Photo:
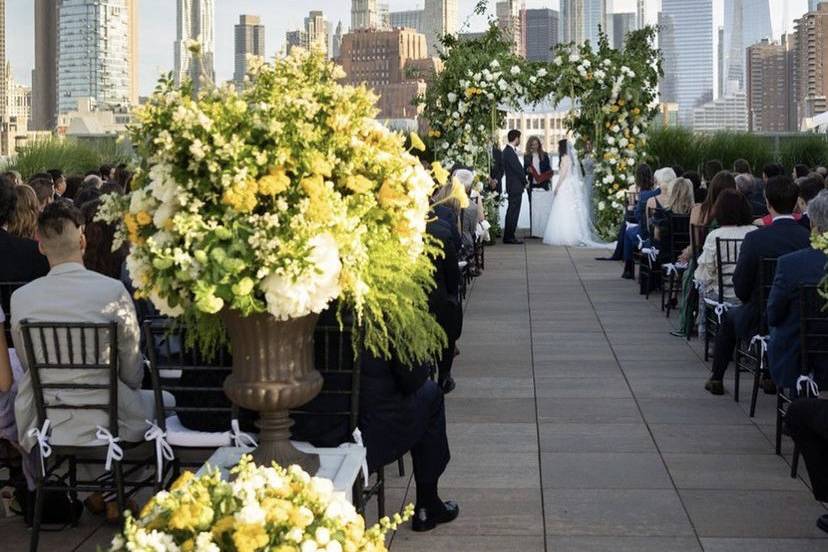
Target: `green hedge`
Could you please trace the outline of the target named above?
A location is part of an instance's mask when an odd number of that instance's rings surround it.
[[[60,139],[56,137],[36,140],[18,150],[17,155],[8,162],[3,170],[17,170],[26,180],[34,174],[56,168],[60,169],[67,175],[84,174],[105,164],[114,165],[121,163],[129,163],[132,159],[132,153],[128,146],[117,143],[114,138],[88,139]]]
[[[715,159],[720,160],[725,168],[730,168],[736,159],[746,159],[757,174],[761,172],[763,165],[773,162],[781,163],[790,173],[796,163],[803,163],[811,167],[822,165],[828,167],[828,136],[809,134],[771,136],[747,133],[723,132],[712,134],[699,134],[678,126],[651,130],[646,151],[646,159],[655,167],[679,165],[686,170],[696,170],[700,172],[705,161]]]

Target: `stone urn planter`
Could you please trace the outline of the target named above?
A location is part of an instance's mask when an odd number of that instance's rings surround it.
[[[224,382],[224,391],[233,403],[259,413],[259,444],[253,454],[256,464],[268,466],[273,461],[286,468],[295,463],[313,476],[319,469],[319,456],[298,451],[290,442],[290,427],[294,424],[287,412],[312,400],[321,390],[324,381],[314,365],[314,333],[318,315],[314,314],[281,322],[269,314],[256,314],[244,316],[234,310],[225,310],[220,313],[232,345],[233,372]]]

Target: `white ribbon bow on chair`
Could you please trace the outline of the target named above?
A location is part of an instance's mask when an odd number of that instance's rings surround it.
[[[760,345],[759,356],[759,366],[760,370],[764,370],[764,361],[768,348],[767,344],[769,336],[764,336],[757,334],[752,337],[749,346],[752,347],[757,343],[761,344]]]
[[[656,247],[641,248],[641,252],[646,255],[647,255],[651,262],[655,262],[656,261],[660,251]]]
[[[52,449],[48,442],[49,436],[50,420],[46,418],[41,428],[32,428],[28,431],[27,435],[37,440],[40,455],[41,473],[45,478],[45,460],[51,455]]]
[[[662,265],[662,267],[665,272],[665,276],[669,277],[673,274],[679,275],[678,274],[678,269],[675,263],[667,263]]]
[[[107,454],[105,466],[106,471],[110,471],[113,459],[119,461],[123,459],[123,450],[118,443],[121,439],[113,436],[107,429],[97,425],[96,438],[107,442]]]
[[[714,307],[714,311],[717,317],[719,325],[721,323],[721,319],[723,314],[729,310],[733,305],[727,302],[720,303],[714,300],[709,298],[705,298],[704,300],[707,305]],[[753,346],[753,340],[750,345]]]
[[[811,397],[818,398],[820,394],[819,388],[815,380],[809,375],[800,375],[796,383],[797,393],[802,386],[808,394],[809,392]]]
[[[256,440],[249,434],[241,431],[238,419],[231,419],[231,435],[230,435],[233,446],[243,448],[254,449],[258,446]]]
[[[155,447],[157,466],[157,481],[160,483],[163,479],[163,466],[164,460],[170,461],[174,460],[174,453],[170,445],[166,440],[166,434],[156,423],[145,420],[150,427],[145,433],[144,438],[147,441],[155,441]]]
[[[367,461],[367,453],[362,463],[361,468],[363,476],[364,487],[367,488],[369,487],[369,473]],[[352,435],[353,435],[354,441],[357,446],[364,447],[361,431],[356,427]]]

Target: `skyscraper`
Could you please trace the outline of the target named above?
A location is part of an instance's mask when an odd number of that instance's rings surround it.
[[[559,13],[555,10],[544,8],[540,9],[525,9],[525,30],[526,58],[531,61],[551,61],[554,56],[552,50],[559,42]]]
[[[628,33],[636,29],[636,23],[637,19],[635,13],[613,13],[607,14],[607,28],[605,29],[611,47],[615,49],[622,50],[624,46],[625,38]]]
[[[496,3],[496,13],[498,26],[504,35],[513,41],[513,51],[519,55],[525,55],[524,35],[522,29],[522,14],[518,0],[501,0]]]
[[[560,16],[563,29],[563,43],[573,42],[580,44],[589,40],[593,46],[598,45],[599,33],[599,26],[606,31],[606,17],[607,11],[606,0],[560,0],[561,11]]]
[[[351,24],[350,28],[352,32],[359,29],[379,29],[383,27],[381,19],[380,8],[378,0],[352,0],[351,7]]]
[[[297,30],[291,31],[286,31],[285,53],[289,54],[294,47],[297,47],[306,49],[308,44],[307,34],[302,28]]]
[[[828,1],[819,5],[817,11],[808,12],[795,22],[794,60],[794,91],[797,115],[797,127],[800,127],[803,120],[828,110],[828,45],[825,39],[828,35]]]
[[[457,32],[458,26],[458,0],[425,0],[423,15],[424,21],[424,33],[426,37],[428,50],[433,53],[436,52],[439,45],[440,37],[447,34],[453,34]]]
[[[261,23],[260,16],[246,15],[240,15],[239,22],[235,27],[235,65],[234,78],[237,88],[241,89],[249,66],[249,56],[254,56],[260,58],[264,58],[265,52],[265,28]]]
[[[424,33],[424,10],[420,9],[421,10],[414,10],[394,11],[390,12],[390,24],[391,28],[407,28],[416,30],[417,32]]]
[[[724,94],[727,89],[743,89],[745,84],[746,51],[749,46],[758,43],[763,39],[772,37],[772,33],[769,0],[730,0],[724,3],[725,26],[723,51],[727,57],[723,64],[727,72],[724,78],[725,90],[720,89],[719,93]]]
[[[636,0],[636,28],[641,29],[647,25],[646,0]]]
[[[53,0],[35,0],[35,23],[34,27],[35,37],[35,65],[32,74],[32,130],[53,130],[57,125],[56,109],[57,105],[57,42],[58,36],[57,13],[57,3]]]
[[[689,125],[692,121],[693,109],[713,100],[714,81],[713,22],[713,0],[662,0],[662,10],[660,16],[660,26],[659,43],[663,54],[665,74],[659,85],[662,101],[670,103],[677,103],[679,107],[678,117],[679,123]]]
[[[60,0],[58,10],[57,84],[58,113],[66,113],[77,109],[79,98],[89,97],[99,104],[117,105],[129,103],[134,91],[131,80],[134,64],[130,59],[133,47],[130,35],[131,20],[130,0]]]
[[[343,22],[339,21],[336,28],[332,38],[332,42],[331,46],[332,48],[331,57],[334,59],[339,59],[341,51],[341,47],[343,34],[342,23]]]
[[[192,80],[195,91],[199,89],[203,80],[210,83],[215,83],[214,58],[214,0],[177,0],[177,36],[174,45],[175,64],[174,69],[175,82],[179,84],[186,79]],[[189,41],[199,41],[201,52],[199,60],[194,59],[188,47]]]
[[[791,93],[791,84],[788,79],[788,62],[789,58],[786,46],[778,43],[773,43],[766,39],[760,43],[752,45],[747,50],[747,100],[749,123],[749,130],[761,132],[784,132],[789,130],[789,97]]]
[[[130,103],[137,106],[139,103],[139,57],[139,0],[127,0],[127,7],[129,19],[129,52],[128,56],[130,79]]]
[[[7,102],[7,93],[8,83],[7,76],[8,74],[6,62],[5,18],[5,0],[0,0],[0,124],[2,121],[3,117],[7,116],[6,110]]]
[[[328,57],[330,53],[329,42],[329,25],[322,11],[318,10],[312,10],[304,20],[307,43],[306,48],[321,51]]]

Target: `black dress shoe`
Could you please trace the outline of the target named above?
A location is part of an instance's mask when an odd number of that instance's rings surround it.
[[[762,381],[760,382],[760,386],[761,386],[765,394],[774,395],[778,392],[776,386],[771,378],[767,377],[763,377]]]
[[[523,240],[517,239],[513,239],[505,240],[504,238],[504,244],[515,244],[519,245],[524,243]]]
[[[714,395],[723,395],[724,391],[723,382],[720,380],[709,379],[705,385],[705,389],[709,392]]]
[[[445,396],[450,393],[457,387],[455,381],[452,377],[448,376],[447,378],[439,380],[438,384],[442,390]]]
[[[828,533],[828,514],[821,516],[817,521],[817,527],[822,530]]]
[[[412,523],[412,530],[418,532],[423,532],[432,530],[439,524],[448,523],[455,520],[459,514],[459,507],[454,501],[445,501],[439,511],[435,511],[427,508],[418,508],[415,513]]]
[[[596,257],[595,260],[598,261],[618,261],[622,260],[621,257]]]

